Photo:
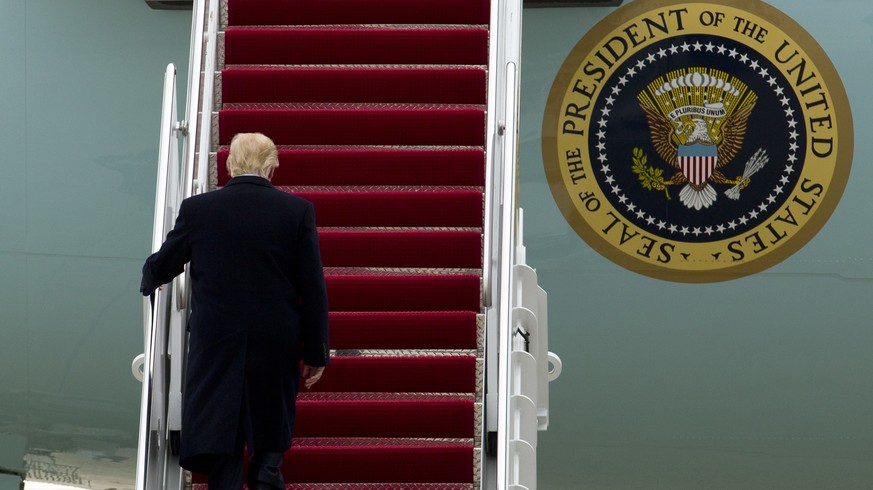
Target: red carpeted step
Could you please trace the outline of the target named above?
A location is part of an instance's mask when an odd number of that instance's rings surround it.
[[[357,482],[408,483],[467,483],[473,481],[473,446],[460,443],[406,444],[401,440],[390,446],[380,441],[372,445],[354,440],[347,445],[340,443],[333,445],[328,441],[316,446],[308,446],[305,441],[299,440],[286,455],[283,471],[286,482],[353,483]]]
[[[219,112],[219,144],[228,145],[235,133],[260,132],[268,136],[278,145],[405,145],[484,146],[485,130],[485,108],[470,106],[354,106],[350,107],[332,105],[324,107],[312,106],[284,109],[226,109]]]
[[[224,70],[221,75],[222,103],[339,102],[384,103],[486,104],[485,69],[476,67],[450,68],[418,67],[411,68],[319,67],[299,68],[233,68]]]
[[[455,484],[433,483],[362,483],[348,484],[332,483],[328,484],[310,483],[300,483],[296,484],[286,484],[285,490],[475,490],[473,484]],[[208,486],[204,483],[196,483],[192,485],[193,490],[207,490]],[[195,475],[195,481],[205,481],[205,478],[201,475]],[[244,485],[243,489],[248,490],[248,486]]]
[[[322,262],[325,267],[439,268],[461,268],[476,269],[481,267],[481,233],[474,231],[346,231],[323,230],[319,232]]]
[[[480,276],[467,274],[449,275],[388,274],[384,275],[329,275],[325,276],[331,311],[478,311],[480,307]]]
[[[276,170],[272,180],[275,185],[286,186],[341,186],[348,185],[363,186],[420,185],[435,186],[483,186],[485,181],[484,164],[484,150],[480,148],[458,148],[438,149],[375,147],[308,147],[278,150],[280,165]],[[218,173],[218,186],[224,186],[229,179],[226,164],[228,151],[224,149],[217,153]]]
[[[422,65],[440,64],[451,65],[488,65],[488,30],[483,28],[421,28],[417,29],[397,28],[302,27],[298,28],[229,28],[224,33],[225,65],[248,64],[252,65],[271,64],[321,65],[335,64]]]
[[[312,392],[417,392],[440,393],[474,393],[476,388],[476,357],[457,355],[453,356],[406,356],[384,357],[358,356],[333,356],[330,365],[319,382],[312,387]]]
[[[472,400],[445,399],[375,400],[338,399],[334,400],[308,400],[300,399],[297,403],[294,437],[378,437],[401,438],[474,438],[474,404]],[[332,365],[330,372],[326,371],[326,375],[333,374]]]
[[[477,314],[473,311],[417,312],[342,312],[332,311],[330,314],[331,346],[336,349],[477,349]]]
[[[229,25],[234,26],[257,25],[293,25],[346,24],[488,24],[490,15],[490,6],[488,0],[368,0],[228,0],[229,10]]]
[[[348,484],[332,483],[328,484],[310,483],[300,483],[296,484],[286,484],[285,490],[475,490],[473,484],[455,484],[433,483],[362,483]],[[207,490],[208,486],[204,483],[196,483],[191,487],[195,490]],[[205,478],[200,475],[195,475],[195,481],[205,481]],[[243,489],[248,490],[248,486],[244,485]]]
[[[307,483],[418,483],[473,483],[473,446],[463,440],[433,441],[413,439],[343,439],[299,438],[285,455],[282,471],[285,481],[290,484]],[[205,476],[194,474],[194,483],[205,483]],[[339,485],[331,488],[345,488]]]
[[[459,227],[482,228],[483,222],[482,191],[394,192],[314,192],[296,191],[292,188],[279,187],[284,191],[293,193],[313,203],[315,207],[317,224],[321,227]]]

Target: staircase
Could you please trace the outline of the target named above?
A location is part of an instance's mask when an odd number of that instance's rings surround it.
[[[548,383],[560,374],[560,359],[548,351],[546,297],[526,261],[521,231],[522,212],[515,204],[521,0],[195,0],[186,120],[176,119],[175,66],[169,65],[166,72],[152,249],[156,250],[171,227],[181,199],[226,185],[227,144],[238,132],[262,132],[278,143],[280,164],[272,179],[277,188],[314,202],[329,298],[332,362],[319,384],[299,394],[293,447],[286,453],[284,473],[289,490],[536,490],[536,433],[548,427]],[[190,485],[178,464],[183,371],[185,362],[188,282],[185,274],[144,302],[145,352],[134,360],[133,373],[143,384],[136,480],[136,490],[181,489]],[[206,490],[205,476],[193,474],[193,487]]]
[[[212,145],[213,189],[227,183],[227,145],[239,132],[263,132],[279,146],[280,165],[272,181],[280,190],[301,196],[315,205],[330,305],[332,363],[313,390],[300,393],[294,445],[286,455],[284,474],[289,489],[467,490],[478,486],[482,422],[483,326],[481,296],[483,197],[485,180],[486,104],[490,4],[485,0],[225,0],[218,34]]]

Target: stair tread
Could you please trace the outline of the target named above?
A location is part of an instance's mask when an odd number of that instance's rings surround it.
[[[221,99],[223,103],[319,102],[394,103],[438,103],[485,104],[485,70],[477,67],[431,68],[403,68],[297,67],[292,68],[258,69],[235,68],[222,70],[221,75]]]
[[[479,69],[487,72],[487,65],[483,64],[461,64],[455,65],[442,63],[438,64],[423,64],[419,63],[405,64],[387,64],[383,63],[373,64],[365,64],[361,63],[349,64],[327,64],[323,63],[311,64],[304,64],[294,63],[290,64],[272,63],[257,64],[253,63],[225,63],[223,68],[215,72],[219,75],[226,70],[255,70],[300,69],[347,69],[351,70],[358,69],[368,70],[371,69],[463,69],[467,68],[474,69]]]
[[[229,28],[223,34],[224,62],[229,64],[463,64],[483,65],[488,63],[488,29],[481,27],[459,26],[434,28],[430,27],[410,28],[406,27],[364,26],[314,27],[308,26],[292,28]]]
[[[471,400],[453,399],[421,399],[417,400],[389,399],[356,400],[327,399],[317,400],[297,401],[294,437],[379,437],[473,438],[475,433],[474,420],[475,403]]]
[[[294,193],[321,194],[382,195],[395,195],[399,196],[423,194],[430,195],[467,195],[482,194],[483,188],[479,186],[462,186],[412,185],[344,186],[301,186],[275,185],[276,188],[285,192]]]
[[[400,74],[437,73],[451,73],[458,72],[483,73],[487,72],[487,66],[482,65],[372,65],[282,65],[266,64],[264,65],[227,65],[217,73],[221,75],[230,74],[236,76],[252,75],[257,76],[266,76],[280,74],[319,73],[326,73],[364,76],[364,75],[396,72]]]
[[[285,490],[474,490],[474,484],[454,484],[432,483],[332,483],[328,484],[316,483],[301,483],[297,484],[286,484]],[[209,486],[203,483],[195,483],[192,488],[195,490],[207,490]],[[249,486],[245,485],[243,489],[248,490]]]
[[[355,102],[343,103],[329,102],[325,103],[311,102],[291,103],[275,102],[265,102],[263,103],[225,103],[218,112],[238,112],[242,113],[265,112],[326,112],[343,111],[382,113],[409,111],[419,113],[424,111],[437,112],[480,112],[485,110],[485,105],[479,104],[443,104],[421,103],[371,103]]]
[[[332,357],[355,358],[391,357],[396,358],[445,357],[458,356],[473,357],[478,355],[477,350],[472,348],[422,348],[416,347],[395,349],[378,347],[376,348],[361,348],[331,349]]]
[[[419,392],[450,393],[475,393],[476,387],[477,357],[467,356],[369,357],[336,357],[332,358],[328,374],[309,390],[313,392]]]
[[[361,187],[373,188],[378,186],[483,187],[485,182],[484,161],[484,147],[345,147],[285,147],[278,148],[279,165],[272,178],[274,185],[294,187],[342,186],[346,188]],[[230,179],[227,168],[228,149],[221,148],[210,157],[216,166],[218,187],[225,185]]]
[[[478,228],[483,225],[483,195],[481,190],[432,190],[398,191],[346,192],[331,190],[312,191],[278,186],[279,190],[292,193],[313,203],[315,208],[317,224],[322,227],[443,227]]]
[[[474,448],[472,439],[461,441],[421,441],[409,440],[387,441],[383,439],[367,441],[349,441],[341,442],[319,439],[310,444],[302,440],[288,451],[283,471],[286,475],[286,481],[346,482],[350,480],[360,482],[416,482],[469,483],[474,481]],[[348,468],[345,472],[339,468]]]
[[[436,23],[487,23],[490,15],[490,3],[486,0],[418,0],[414,2],[406,0],[371,0],[367,3],[356,0],[320,0],[316,2],[300,0],[244,0],[228,0],[228,24],[233,25],[246,25],[264,23],[303,22],[309,23],[350,22],[389,23],[417,21]]]
[[[276,146],[279,153],[290,153],[317,154],[325,152],[350,153],[390,153],[397,152],[401,153],[412,152],[426,153],[431,152],[458,152],[473,151],[482,152],[483,148],[479,146],[441,145],[320,145],[288,145],[278,144]],[[229,152],[229,145],[220,145],[209,155],[216,155]]]
[[[337,145],[387,145],[394,146],[417,145],[485,146],[485,109],[477,106],[395,107],[377,107],[357,108],[347,107],[323,107],[283,109],[225,109],[218,112],[218,144],[228,144],[234,135],[241,132],[262,132],[278,144]]]
[[[370,447],[377,447],[391,449],[424,448],[468,448],[473,446],[474,440],[470,438],[444,438],[440,439],[426,438],[349,438],[339,437],[335,438],[317,437],[297,437],[290,451],[324,448],[341,448],[356,449]]]
[[[389,398],[380,397],[372,399],[353,399],[337,398],[318,400],[320,399],[301,399],[297,401],[298,415],[301,410],[316,410],[331,407],[341,408],[345,407],[372,410],[390,409],[405,410],[414,407],[440,410],[461,407],[472,407],[474,402],[472,400],[460,398],[446,399],[431,398],[423,399]]]
[[[401,229],[370,229],[348,228],[319,228],[319,237],[340,238],[360,237],[364,238],[381,239],[397,237],[425,237],[433,239],[439,237],[472,238],[481,238],[481,231],[459,230],[410,230],[405,228]]]
[[[416,393],[394,392],[327,392],[313,392],[304,390],[299,393],[297,399],[298,403],[316,403],[328,401],[344,402],[348,401],[397,402],[417,402],[432,401],[437,403],[442,402],[454,402],[458,401],[475,402],[474,394],[467,393]]]
[[[346,312],[332,311],[330,314],[331,344],[335,349],[478,349],[478,316],[476,312],[468,311],[446,312]]]
[[[478,272],[465,269],[436,270],[430,269],[394,268],[334,267],[324,267],[325,277],[343,281],[400,282],[419,281],[426,282],[431,278],[443,278],[436,281],[456,281],[461,280],[470,281],[481,276]],[[349,312],[335,311],[337,313],[365,313],[374,312],[382,314],[394,313],[436,312],[469,311],[464,309],[454,310],[433,310],[421,309],[399,310],[394,309],[390,310],[365,310]]]
[[[452,232],[457,231],[482,233],[481,228],[469,227],[382,227],[340,227],[318,226],[319,232],[340,231],[385,232],[397,231],[404,232],[422,231],[423,232],[437,231]]]
[[[477,313],[472,311],[448,312],[340,312],[334,311],[330,314],[331,336],[331,343],[334,349],[414,349],[435,348],[450,349],[457,348],[478,349],[478,328]]]
[[[386,32],[395,33],[410,32],[417,33],[423,31],[446,32],[488,31],[488,27],[483,24],[445,24],[421,23],[409,22],[411,23],[342,23],[320,24],[267,24],[247,26],[229,26],[221,32],[226,35],[228,34],[235,35],[246,33],[263,33],[267,32],[276,33],[304,32],[323,33],[359,33]]]
[[[345,483],[351,481],[357,483],[379,482],[384,483],[472,483],[474,474],[474,439],[468,439],[314,438],[296,438],[291,448],[286,452],[282,469],[286,482],[295,483],[319,482],[324,483]],[[206,479],[201,475],[194,475],[195,483],[201,483]]]
[[[389,284],[364,281],[355,284],[348,281],[341,282],[328,279],[328,293],[331,297],[331,308],[335,311],[356,311],[393,310],[401,311],[414,310],[450,310],[465,309],[478,312],[480,306],[479,282],[464,284],[438,283],[419,285],[411,284],[408,280]],[[440,298],[421,298],[420,295],[444,295]]]
[[[416,267],[439,268],[481,268],[481,233],[461,231],[332,231],[323,230],[319,232],[321,256],[324,266],[368,267]]]

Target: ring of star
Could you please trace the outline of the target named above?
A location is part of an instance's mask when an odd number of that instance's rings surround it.
[[[795,152],[799,148],[797,141],[800,135],[797,131],[798,122],[794,117],[795,109],[791,107],[791,100],[785,94],[785,89],[774,76],[770,75],[768,69],[762,67],[758,60],[734,48],[728,49],[723,45],[715,46],[711,41],[704,45],[698,39],[692,45],[686,41],[679,45],[674,44],[642,57],[628,68],[626,74],[620,77],[605,100],[606,104],[601,112],[601,118],[596,122],[599,128],[596,134],[598,141],[596,147],[600,152],[596,159],[600,164],[600,169],[609,190],[628,212],[650,225],[656,226],[659,230],[668,232],[670,236],[705,235],[710,236],[714,234],[723,235],[728,231],[757,220],[786,192],[785,187],[791,180],[791,174],[795,172],[794,164],[798,159]],[[616,99],[630,79],[650,66],[669,56],[692,51],[704,51],[729,57],[746,65],[762,78],[772,89],[785,111],[791,141],[786,165],[779,180],[768,197],[744,215],[729,222],[703,228],[677,225],[647,214],[623,194],[615,179],[611,174],[608,158],[605,154],[608,120]]]

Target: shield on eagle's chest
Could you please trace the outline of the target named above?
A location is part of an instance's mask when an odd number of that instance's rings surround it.
[[[691,183],[695,185],[700,185],[706,182],[716,167],[718,156],[718,150],[717,145],[713,145],[693,144],[694,145],[679,145],[678,150],[678,160],[679,166],[682,172]]]

